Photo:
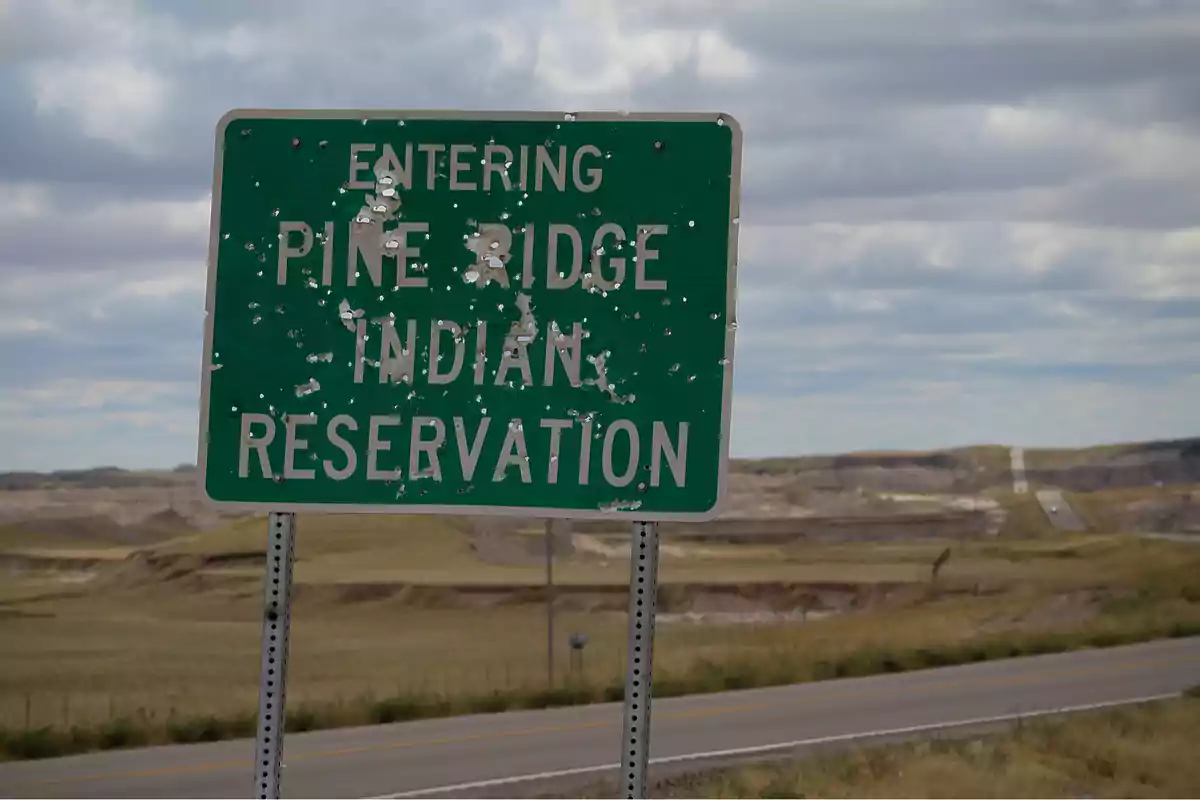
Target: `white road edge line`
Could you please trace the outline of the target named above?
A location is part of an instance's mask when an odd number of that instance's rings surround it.
[[[820,737],[763,745],[652,758],[648,762],[654,765],[754,754],[850,740],[923,732],[949,728],[1008,721],[1050,715],[1085,711],[1178,698],[1183,692],[1168,693],[1125,699],[945,722]],[[599,765],[468,782],[364,798],[361,800],[398,800],[402,798],[416,798],[439,794],[599,772],[619,769],[619,762]]]

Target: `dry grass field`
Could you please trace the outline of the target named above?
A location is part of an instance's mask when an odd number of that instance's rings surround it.
[[[700,772],[662,782],[650,788],[654,797],[703,798],[845,797],[922,798],[1002,797],[1009,798],[1077,797],[1100,798],[1194,798],[1200,795],[1200,764],[1195,757],[1196,732],[1200,729],[1200,699],[1200,695],[1119,709],[1034,720],[1006,733],[979,737],[872,746],[802,759]],[[584,797],[612,797],[610,787],[597,786]]]
[[[1091,529],[1102,531],[1170,532],[1191,532],[1200,535],[1200,485],[1166,485],[1165,486],[1125,487],[1095,492],[1072,492],[1067,499]]]
[[[1032,496],[1012,494],[1005,447],[983,447],[942,454],[871,454],[739,464],[732,490],[733,519],[719,536],[664,532],[655,677],[659,695],[861,674],[1200,632],[1200,547],[1130,537],[1119,524],[1150,488],[1070,495],[1096,531],[1069,535],[1053,530]],[[0,492],[0,734],[1,756],[17,757],[97,747],[246,734],[256,703],[266,520],[204,516],[177,475],[158,487],[42,484],[24,475],[21,489]],[[303,514],[298,521],[295,606],[289,680],[289,723],[296,728],[379,721],[432,714],[613,698],[624,660],[628,535],[584,527],[562,540],[555,560],[557,687],[547,692],[545,581],[540,524],[447,518]],[[575,630],[589,635],[580,674],[572,674],[565,638]],[[765,519],[775,532],[739,539],[740,520]],[[935,524],[940,513],[990,522]],[[948,548],[950,556],[935,580],[930,565]]]
[[[872,546],[791,544],[739,553],[737,548],[674,546],[664,559],[655,673],[664,681],[724,663],[746,673],[786,662],[792,674],[738,679],[763,682],[820,677],[821,666],[866,654],[903,654],[923,649],[966,646],[997,647],[1008,640],[1061,634],[1128,637],[1142,630],[1168,631],[1172,625],[1200,625],[1200,549],[1115,535],[1060,538],[1005,538],[968,542],[929,541]],[[86,570],[58,567],[4,584],[0,599],[0,724],[12,728],[98,724],[123,717],[152,722],[174,717],[246,714],[255,706],[261,609],[260,562],[265,524],[251,521],[164,544],[149,551],[162,562],[104,561]],[[541,567],[485,565],[472,557],[467,537],[445,521],[311,516],[300,520],[289,695],[294,707],[361,709],[384,697],[537,691],[545,687],[545,608],[540,601]],[[618,682],[624,653],[625,562],[604,566],[582,559],[558,565],[558,675],[569,675],[565,635],[579,629],[591,638],[583,662],[587,682],[601,687]],[[933,584],[930,564],[949,545],[953,554]]]

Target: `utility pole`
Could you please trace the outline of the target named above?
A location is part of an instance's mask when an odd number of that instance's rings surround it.
[[[545,523],[544,535],[545,539],[546,597],[547,629],[547,676],[548,688],[552,690],[555,686],[554,665],[554,647],[555,637],[554,626],[556,591],[554,583],[553,567],[554,545],[553,541],[555,520],[547,519]]]

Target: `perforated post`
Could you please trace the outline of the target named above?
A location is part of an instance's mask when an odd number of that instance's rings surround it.
[[[263,631],[261,649],[260,695],[256,744],[254,796],[261,798],[280,798],[282,745],[285,727],[286,677],[290,620],[291,587],[294,550],[295,514],[271,513],[268,520]]]
[[[625,798],[646,798],[650,732],[653,643],[654,638],[659,546],[657,523],[638,522],[634,524],[631,542],[631,573],[629,611],[629,635],[624,702],[624,718],[621,760],[623,765],[620,781]]]
[[[544,531],[545,541],[545,564],[547,593],[546,600],[547,622],[547,688],[552,691],[555,685],[554,666],[554,654],[555,632],[554,627],[556,594],[553,571],[554,545],[554,520],[547,518]]]

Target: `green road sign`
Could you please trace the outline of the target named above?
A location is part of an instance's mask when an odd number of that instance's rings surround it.
[[[216,503],[261,510],[481,514],[574,518],[625,517],[644,521],[710,518],[725,492],[731,403],[741,136],[736,121],[726,115],[306,110],[238,110],[225,115],[217,129],[198,462],[203,492]]]

